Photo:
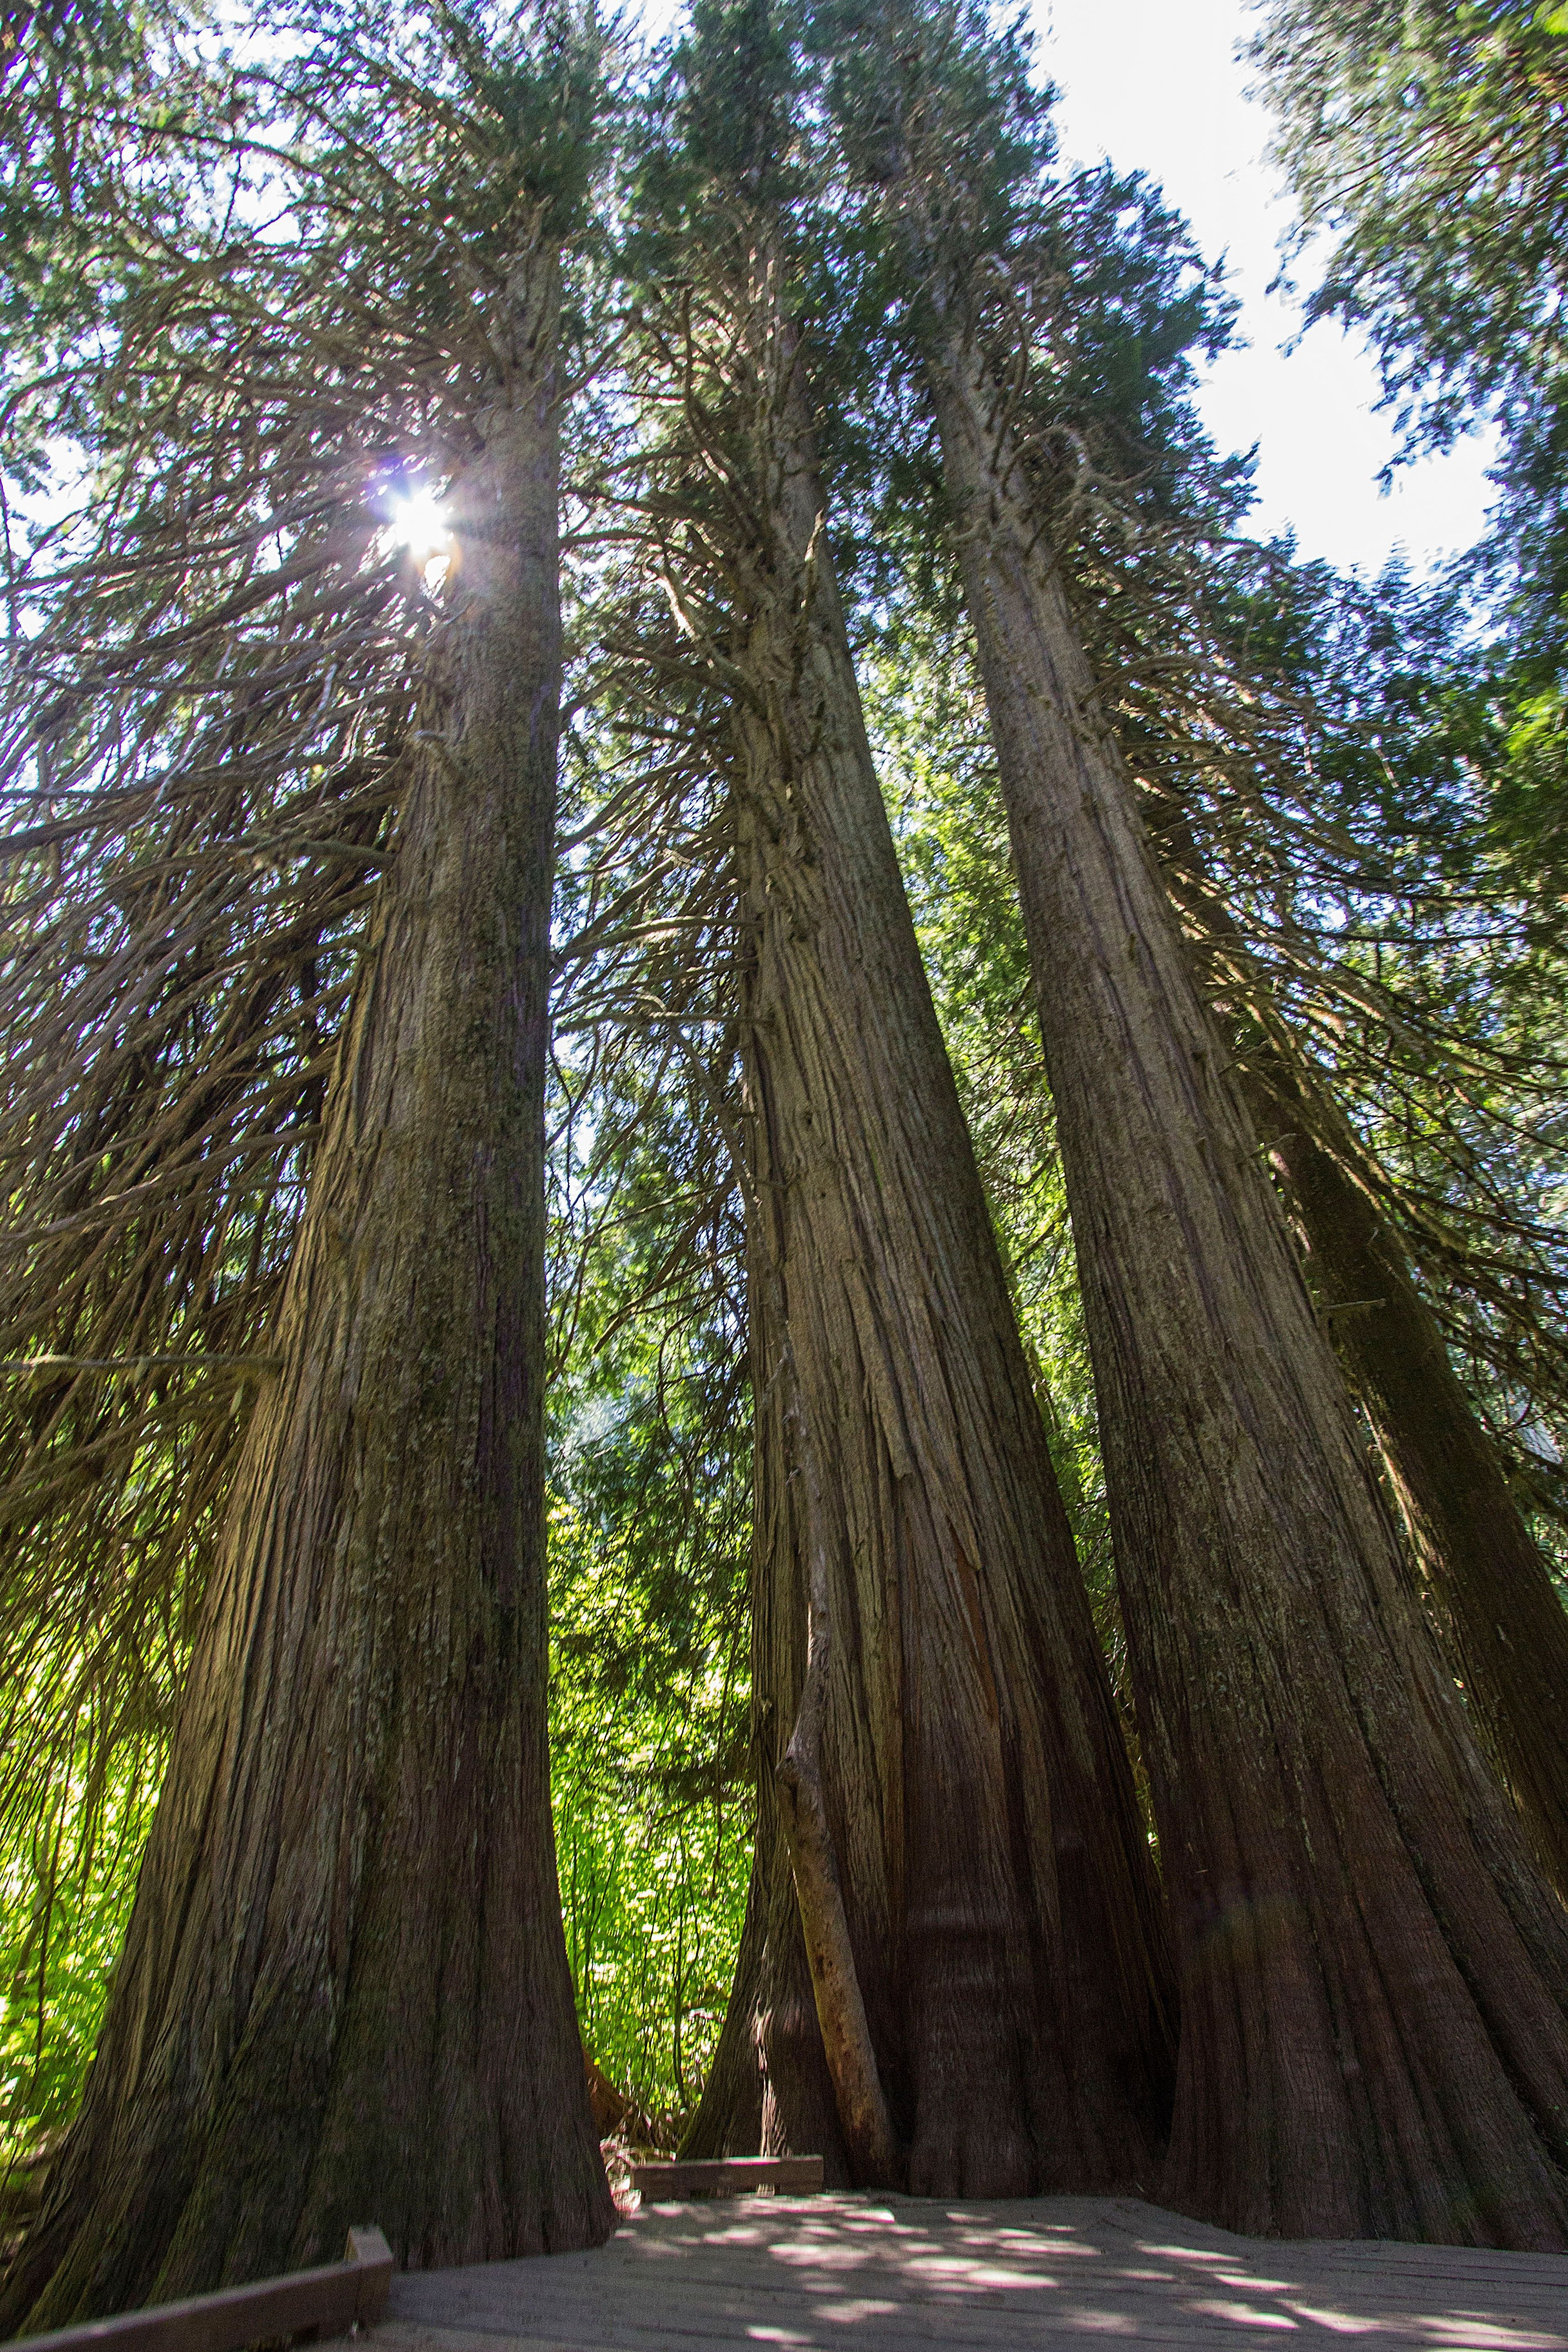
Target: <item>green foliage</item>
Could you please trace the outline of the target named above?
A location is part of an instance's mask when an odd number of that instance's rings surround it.
[[[749,1613],[751,1432],[742,1243],[729,1153],[728,911],[708,872],[715,782],[700,761],[686,774],[679,679],[670,679],[651,745],[619,667],[626,583],[600,553],[569,576],[568,635],[584,649],[569,681],[578,716],[566,735],[556,917],[557,974],[549,1145],[552,1768],[563,1916],[587,2051],[641,2113],[640,2131],[669,2145],[699,2092],[721,2016],[743,1910],[751,1850]],[[576,462],[586,474],[615,446],[616,420],[595,408],[585,420]]]
[[[0,29],[0,318],[7,348],[33,333],[36,311],[90,301],[94,288],[79,282],[93,248],[91,213],[121,176],[113,168],[116,102],[124,93],[141,53],[153,46],[163,12],[157,5],[133,11],[108,0],[20,0]]]
[[[30,1819],[0,1853],[0,2235],[4,2235],[6,2179],[14,2164],[72,2114],[92,2051],[130,1907],[162,1768],[163,1748],[156,1738],[108,1750],[109,1783],[94,1792],[88,1782],[104,1769],[106,1750],[86,1736],[79,1743],[72,1777],[56,1782],[51,1811]]]
[[[552,1771],[563,1915],[586,2049],[667,2144],[697,2097],[718,2032],[741,1928],[750,1861],[748,1595],[751,1433],[736,1231],[729,1177],[698,1089],[683,1086],[665,1053],[622,1054],[603,1064],[579,1043],[576,1059],[557,1062],[555,1143],[551,1166],[557,1372],[550,1392]]]
[[[697,184],[717,181],[741,190],[759,206],[788,195],[799,184],[788,167],[789,118],[801,82],[792,38],[792,10],[776,0],[693,0],[689,34],[678,47],[672,65],[679,93],[677,133],[681,162]]]
[[[439,0],[427,16],[418,6],[409,12],[411,75],[417,74],[426,98],[453,82],[462,143],[482,160],[483,213],[492,218],[515,195],[542,206],[542,233],[564,241],[582,232],[591,190],[606,160],[606,39],[592,1],[548,0],[534,9],[499,6],[488,0]],[[369,17],[384,41],[382,11]]]
[[[1568,896],[1568,699],[1550,688],[1522,695],[1501,711],[1500,754],[1491,798],[1491,827],[1500,852],[1525,888],[1542,888],[1560,899]]]
[[[1497,416],[1505,445],[1491,572],[1502,587],[1513,572],[1514,630],[1535,658],[1555,670],[1568,656],[1568,29],[1562,7],[1525,0],[1276,0],[1251,51],[1279,120],[1278,148],[1301,210],[1300,243],[1321,234],[1332,240],[1308,315],[1336,317],[1367,330],[1413,447],[1444,446],[1484,415]]]
[[[1178,217],[1136,175],[1052,173],[1049,118],[1022,34],[966,7],[705,0],[623,144],[621,289],[578,270],[579,320],[616,309],[657,390],[642,409],[608,369],[571,417],[576,718],[568,736],[552,1128],[551,1647],[553,1795],[563,1915],[587,2049],[665,2137],[694,2103],[716,2037],[743,1914],[751,1840],[747,1595],[751,1469],[744,1249],[736,1205],[734,970],[721,700],[687,634],[726,625],[722,548],[750,493],[725,457],[731,411],[758,392],[737,361],[736,306],[775,268],[804,313],[866,705],[921,937],[1101,1633],[1127,1699],[1094,1402],[1066,1202],[985,716],[955,586],[919,370],[935,277],[957,270],[1065,560],[1073,597],[1212,995],[1242,1033],[1265,1003],[1345,1105],[1476,1397],[1537,1502],[1568,1507],[1568,1290],[1563,1092],[1563,700],[1542,646],[1481,658],[1458,592],[1350,583],[1237,540],[1248,468],[1211,450],[1191,407],[1194,362],[1229,331],[1229,306]],[[97,2026],[246,1396],[232,1360],[264,1344],[374,880],[395,839],[396,774],[432,609],[382,541],[383,492],[461,458],[492,322],[519,244],[568,228],[590,259],[607,44],[592,15],[452,4],[429,9],[280,5],[268,62],[180,53],[173,12],[39,11],[34,108],[0,116],[12,247],[4,328],[11,478],[34,483],[63,436],[87,453],[94,496],[37,572],[36,635],[8,778],[26,786],[16,920],[37,925],[37,1027],[14,985],[5,1034],[16,1204],[41,1230],[5,1326],[18,1352],[203,1352],[216,1380],[150,1366],[110,1384],[45,1366],[5,1392],[16,1477],[0,1598],[0,2161],[69,2112]],[[1416,434],[1440,439],[1493,399],[1510,420],[1512,480],[1561,497],[1562,10],[1287,3],[1264,44],[1304,203],[1343,235],[1320,307],[1369,321]],[[94,1255],[51,1219],[50,1158],[63,1215],[121,1215],[127,1170],[166,1187]],[[88,983],[123,953],[143,975],[135,1026],[94,1012]],[[160,791],[175,776],[198,813],[172,835]],[[712,588],[671,618],[676,578]],[[923,206],[893,200],[916,156]]]
[[[1279,119],[1278,149],[1302,209],[1303,235],[1325,230],[1336,237],[1310,315],[1335,315],[1370,327],[1392,393],[1404,401],[1423,440],[1447,439],[1497,396],[1529,404],[1565,359],[1563,300],[1568,242],[1568,22],[1536,0],[1278,0],[1251,51]]]
[[[701,1444],[696,1461],[647,1398],[633,1396],[625,1416],[558,1454],[551,1536],[552,1790],[563,1917],[585,2048],[668,2145],[698,2096],[720,2025],[740,1937],[750,1864],[751,1811],[743,1741],[749,1695],[744,1671],[746,1527],[727,1525],[744,1501],[743,1465],[724,1454],[746,1452],[743,1419],[717,1459]],[[721,1534],[729,1538],[705,1564],[697,1557]]]

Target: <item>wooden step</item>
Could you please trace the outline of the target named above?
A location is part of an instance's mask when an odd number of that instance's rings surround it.
[[[820,2155],[779,2157],[733,2158],[711,2160],[633,2162],[630,2168],[630,2186],[648,2202],[682,2201],[692,2199],[731,2196],[762,2190],[788,2195],[808,2194],[823,2189],[824,2160]]]

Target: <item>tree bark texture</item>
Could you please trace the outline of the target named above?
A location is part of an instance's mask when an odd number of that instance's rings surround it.
[[[684,2155],[821,2153],[829,2188],[857,2183],[824,2044],[781,1806],[777,1773],[792,1734],[805,1685],[808,1643],[806,1529],[801,1525],[802,1499],[791,1473],[783,1392],[784,1336],[778,1328],[776,1282],[759,1277],[759,1265],[769,1246],[769,1226],[760,1217],[753,1171],[748,1189],[749,1344],[754,1416],[752,1561],[752,1760],[757,1792],[755,1843],[745,1918],[723,2025],[700,2105],[680,2151]],[[849,1940],[863,2017],[875,1955],[858,1948]],[[830,1842],[839,1808],[829,1814],[825,1794],[822,1809]],[[843,1899],[847,1927],[854,1889]]]
[[[1242,1066],[1242,1093],[1286,1193],[1311,1281],[1343,1370],[1374,1433],[1427,1586],[1432,1616],[1481,1740],[1518,1805],[1535,1853],[1561,1896],[1568,1902],[1568,1613],[1511,1492],[1500,1459],[1456,1374],[1436,1319],[1414,1281],[1404,1250],[1324,1129],[1334,1118],[1266,1047],[1250,1053]]]
[[[1568,1901],[1568,1612],[1513,1496],[1499,1454],[1456,1374],[1437,1322],[1362,1174],[1366,1156],[1330,1093],[1287,1054],[1271,1031],[1279,1014],[1259,1004],[1253,979],[1233,1009],[1234,1066],[1243,1100],[1283,1191],[1316,1303],[1349,1384],[1374,1435],[1422,1575],[1428,1614],[1453,1674],[1466,1694],[1469,1721],[1518,1806],[1538,1859],[1561,1897]],[[1179,810],[1166,809],[1156,821],[1156,851],[1179,914],[1247,960],[1237,930],[1204,873],[1196,844]]]
[[[815,2006],[842,2138],[852,2177],[873,2180],[895,2180],[901,2171],[898,2145],[865,2011],[827,1808],[822,1761],[823,1730],[831,1683],[832,1624],[828,1530],[813,1443],[797,1396],[795,1408],[796,1474],[804,1487],[809,1563],[805,1672],[795,1721],[773,1781],[794,1881]],[[792,1355],[786,1362],[794,1388]]]
[[[755,426],[747,462],[759,542],[738,551],[742,607],[733,643],[736,849],[742,898],[757,1433],[753,1701],[762,1806],[750,1921],[723,2043],[691,2146],[729,2146],[753,2114],[743,2079],[748,2040],[763,2067],[762,2134],[768,2148],[823,2147],[831,2166],[855,2172],[823,2048],[779,1816],[779,1783],[807,1685],[809,1562],[819,1548],[833,1635],[811,1745],[875,2066],[912,2189],[951,2196],[1151,2182],[1168,2084],[1168,1987],[1157,1901],[1128,1762],[975,1166],[927,986],[872,762],[824,532],[824,502],[794,338],[763,289],[757,301]],[[820,1514],[807,1508],[805,1444]]]
[[[997,744],[1083,1283],[1130,1654],[1181,1974],[1182,2043],[1163,2200],[1239,2231],[1560,2246],[1568,2232],[1568,1920],[1535,1870],[1512,1812],[1479,1755],[1422,1615],[1245,1114],[1227,1080],[1220,1038],[1198,993],[997,393],[954,308],[950,331],[933,331],[931,373],[953,521]]]
[[[548,1795],[542,1486],[543,1083],[559,676],[555,261],[540,252],[515,281],[515,337],[451,508],[458,553],[391,866],[339,1061],[275,1342],[284,1368],[256,1406],[179,1717],[170,1764],[85,2101],[8,2284],[3,2322],[36,2328],[335,2257],[348,2224],[375,2220],[405,2265],[456,2263],[599,2242],[614,2219],[590,2116],[560,1916]]]

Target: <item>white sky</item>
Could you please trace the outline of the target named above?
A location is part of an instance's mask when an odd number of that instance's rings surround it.
[[[1058,127],[1066,160],[1090,163],[1108,154],[1120,169],[1143,169],[1189,220],[1205,257],[1226,256],[1247,347],[1226,353],[1205,379],[1200,406],[1211,434],[1224,450],[1260,449],[1252,528],[1263,534],[1293,528],[1301,555],[1377,571],[1397,546],[1418,572],[1479,536],[1489,499],[1489,436],[1401,470],[1386,497],[1375,479],[1394,448],[1390,417],[1373,413],[1379,394],[1375,372],[1363,347],[1330,325],[1316,326],[1289,357],[1282,350],[1300,328],[1299,307],[1265,292],[1277,269],[1277,242],[1289,219],[1288,200],[1260,158],[1270,131],[1268,111],[1244,96],[1250,72],[1233,54],[1252,29],[1248,0],[1030,0],[1041,68],[1060,86]],[[640,13],[648,30],[663,30],[680,12],[678,0],[645,0]]]
[[[1252,29],[1253,10],[1241,0],[1032,0],[1041,64],[1061,89],[1058,124],[1064,157],[1145,170],[1191,223],[1205,257],[1226,256],[1248,349],[1225,353],[1206,379],[1200,404],[1210,433],[1224,449],[1260,448],[1254,528],[1265,533],[1292,526],[1301,555],[1376,569],[1401,544],[1415,570],[1477,538],[1489,499],[1489,436],[1401,470],[1388,496],[1380,495],[1375,478],[1394,447],[1391,417],[1373,414],[1379,383],[1366,351],[1328,323],[1316,326],[1289,357],[1281,351],[1300,327],[1299,308],[1265,291],[1278,268],[1277,242],[1290,215],[1279,182],[1260,159],[1271,129],[1267,110],[1243,95],[1252,72],[1232,54]]]

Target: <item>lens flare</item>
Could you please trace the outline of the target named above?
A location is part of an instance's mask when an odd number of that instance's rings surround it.
[[[444,579],[453,553],[452,537],[441,502],[427,490],[416,490],[390,500],[391,534],[394,544],[405,550],[416,568],[420,571],[427,586],[436,587]]]

